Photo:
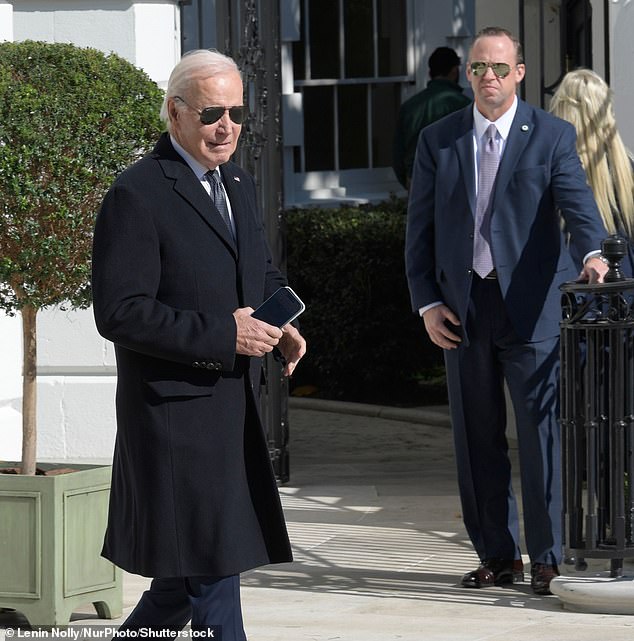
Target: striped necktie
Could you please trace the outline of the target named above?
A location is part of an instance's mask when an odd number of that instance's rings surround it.
[[[232,238],[235,243],[235,234],[232,222],[230,216],[224,192],[221,183],[220,175],[218,170],[210,170],[205,174],[205,178],[209,183],[211,187],[211,196],[215,206],[224,222],[228,228]]]

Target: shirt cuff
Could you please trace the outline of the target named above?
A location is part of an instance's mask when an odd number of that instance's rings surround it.
[[[585,255],[583,261],[584,265],[591,258],[601,258],[601,250],[594,250]]]
[[[445,304],[440,301],[438,301],[427,305],[420,308],[419,309],[419,313],[421,317],[422,317],[425,312],[433,308]]]

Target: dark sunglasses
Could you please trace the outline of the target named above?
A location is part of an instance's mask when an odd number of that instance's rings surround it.
[[[174,96],[174,99],[180,100],[182,102],[199,115],[201,124],[209,125],[219,121],[227,110],[232,122],[239,125],[242,124],[246,116],[246,109],[244,105],[227,107],[221,106],[215,106],[207,107],[199,111],[192,106],[180,96]]]
[[[484,76],[486,73],[489,66],[497,77],[502,79],[508,76],[511,70],[511,66],[509,64],[501,62],[492,63],[490,62],[477,61],[470,63],[470,68],[473,75],[477,77]]]

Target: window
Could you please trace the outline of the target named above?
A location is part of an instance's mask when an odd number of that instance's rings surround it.
[[[401,99],[401,85],[408,80],[406,56],[407,29],[406,24],[406,0],[301,0],[300,39],[293,43],[294,90],[302,94],[304,133],[303,145],[294,156],[294,171],[298,173],[321,171],[363,170],[390,166],[394,125]]]

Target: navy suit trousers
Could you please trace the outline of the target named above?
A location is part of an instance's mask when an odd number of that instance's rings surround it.
[[[560,563],[562,556],[562,512],[558,382],[559,344],[558,337],[532,343],[522,341],[511,326],[497,281],[474,277],[467,326],[470,344],[445,352],[445,357],[461,499],[465,526],[480,559],[501,558],[520,559],[519,510],[512,485],[511,462],[506,432],[507,423],[505,381],[513,404],[517,431],[525,538],[531,563]]]
[[[209,631],[208,639],[216,641],[246,641],[242,617],[240,597],[240,582],[238,574],[227,577],[182,577],[153,579],[149,590],[145,591],[134,610],[120,627],[118,633],[145,628],[156,630],[164,629],[179,630],[185,627],[190,620],[192,629]]]

